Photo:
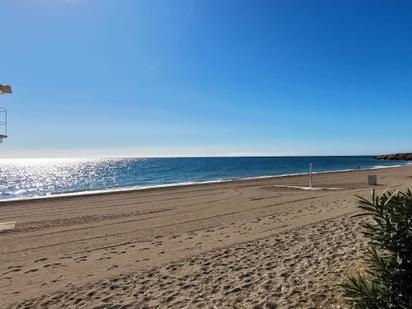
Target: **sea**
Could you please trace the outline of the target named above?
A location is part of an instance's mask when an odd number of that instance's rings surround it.
[[[370,156],[314,156],[310,157],[204,157],[182,158],[121,158],[99,159],[0,159],[0,201],[20,199],[28,199],[64,195],[84,194],[105,191],[116,191],[191,184],[276,176],[282,176],[308,173],[310,163],[315,173],[364,169],[372,169],[404,165],[409,164],[405,161],[379,161]]]

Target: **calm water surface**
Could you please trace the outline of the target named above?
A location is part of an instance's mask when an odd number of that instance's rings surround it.
[[[137,188],[198,182],[227,180],[254,177],[306,173],[310,162],[313,164],[313,171],[319,172],[401,165],[407,162],[378,161],[369,156],[344,156],[342,157],[236,157],[214,158],[174,158],[116,159],[36,159],[0,160],[0,200],[40,197],[77,192],[100,190],[110,190],[124,188]]]

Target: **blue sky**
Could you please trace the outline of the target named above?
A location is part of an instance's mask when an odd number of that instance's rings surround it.
[[[9,108],[9,138],[0,145],[0,157],[101,156],[236,155],[312,155],[369,154],[389,152],[412,151],[410,139],[412,104],[412,3],[408,1],[391,1],[221,0],[199,1],[171,0],[0,0],[0,26],[2,33],[0,44],[0,83],[13,85],[14,95],[0,97],[0,105]]]

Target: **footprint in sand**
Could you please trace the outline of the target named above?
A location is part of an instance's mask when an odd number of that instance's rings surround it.
[[[74,259],[75,262],[78,263],[87,261],[87,257],[89,256],[84,256]]]
[[[64,256],[57,258],[61,260],[66,259],[72,259],[72,257],[70,256]]]
[[[113,269],[118,268],[118,265],[114,265],[110,266],[107,270],[109,271]]]
[[[12,266],[8,268],[10,269],[10,270],[6,272],[5,272],[1,275],[5,275],[7,274],[21,271],[21,267],[16,267]]]

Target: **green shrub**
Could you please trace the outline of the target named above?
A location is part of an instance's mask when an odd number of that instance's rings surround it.
[[[359,206],[365,212],[360,215],[370,216],[371,220],[363,224],[364,234],[369,242],[366,261],[368,267],[364,274],[348,278],[342,285],[345,299],[352,308],[412,308],[412,194],[409,189],[406,193],[398,192],[386,192],[378,196],[373,192],[372,199],[368,200],[360,197]]]

